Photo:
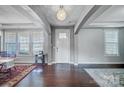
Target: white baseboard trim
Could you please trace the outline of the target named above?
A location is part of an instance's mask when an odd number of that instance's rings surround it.
[[[78,66],[78,63],[72,63],[76,66]]]
[[[52,65],[54,63],[47,63],[48,65]]]
[[[60,64],[62,63],[65,64],[63,63],[68,64],[78,65],[78,63],[70,62],[59,62],[53,61],[49,63],[48,64],[48,65],[57,64],[61,63]]]
[[[78,64],[124,64],[124,62],[88,62],[84,61],[86,62],[78,62]]]
[[[33,61],[16,61],[14,62],[18,64],[19,63],[27,63],[32,64],[36,62]]]
[[[77,63],[76,61],[76,63],[72,62],[66,64],[74,64],[75,66],[81,64],[124,64],[124,62],[95,62],[87,61],[83,62],[84,61],[80,62]],[[31,64],[36,63],[33,61],[16,61],[14,62],[18,64],[19,63],[25,63],[28,64],[26,63]],[[55,64],[59,63],[54,61],[52,62],[46,63],[49,65]]]
[[[80,64],[124,64],[124,62],[96,62],[86,61],[88,62],[84,61],[86,62],[77,62],[79,63],[75,62],[77,63],[71,62],[66,64],[72,64],[76,66],[78,66]],[[57,64],[59,63],[54,61],[49,63],[48,64],[48,65]]]

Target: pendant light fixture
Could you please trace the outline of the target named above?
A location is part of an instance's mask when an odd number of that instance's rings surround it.
[[[65,6],[60,5],[60,6],[57,12],[56,16],[59,21],[64,21],[65,20],[67,15],[65,10],[64,7]]]

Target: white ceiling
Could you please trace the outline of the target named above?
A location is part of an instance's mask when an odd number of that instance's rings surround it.
[[[124,5],[114,5],[112,6],[98,17],[91,23],[90,24],[89,26],[96,27],[124,27]]]
[[[56,16],[57,10],[58,10],[60,6],[58,5],[44,5],[40,6],[41,8],[41,9],[45,15],[46,18],[51,25],[56,26],[74,26],[77,21],[79,18],[81,13],[85,7],[86,6],[80,5],[65,5],[63,6],[67,14],[67,18],[63,21],[61,21],[57,20]]]
[[[57,20],[56,16],[57,10],[58,10],[60,6],[58,5],[38,5],[33,6],[33,4],[30,8],[30,6],[18,6],[4,5],[0,5],[0,26],[1,24],[5,27],[9,29],[11,26],[13,29],[15,25],[16,27],[16,28],[20,26],[22,29],[25,26],[27,26],[29,29],[32,25],[37,26],[33,24],[35,24],[39,27],[43,26],[45,22],[45,25],[48,25],[49,24],[53,26],[75,26],[76,24],[80,24],[80,19],[82,19],[84,15],[83,15],[84,13],[88,12],[88,6],[86,5],[64,5],[64,8],[67,14],[67,18],[63,21],[61,21]],[[87,24],[86,23],[85,27],[124,27],[124,5],[114,5],[108,8],[95,18]],[[47,20],[48,24],[44,21],[42,19]],[[85,14],[85,16],[87,16],[87,14]],[[105,6],[103,7],[108,7],[106,6]],[[85,17],[83,18],[87,18],[87,17]]]
[[[24,5],[20,6],[21,5],[10,6],[12,5],[0,5],[0,27],[1,25],[0,29],[16,29],[14,28],[18,29],[16,28],[21,29],[25,29],[23,28],[28,29],[34,29],[32,28],[37,29],[44,29],[43,25],[44,27],[44,25],[41,19],[36,15],[34,11],[31,10],[28,6]]]
[[[113,6],[111,7],[100,16],[94,21],[97,22],[101,22],[99,21],[107,22],[111,22],[120,21],[124,21],[124,5],[119,5],[121,6],[118,5]]]
[[[31,20],[30,20],[21,13],[19,12],[11,6],[7,5],[1,5],[0,8],[0,23],[3,24],[17,23],[32,23]]]
[[[78,21],[82,18],[81,17],[82,11],[83,13],[85,11],[86,13],[85,9],[87,9],[87,5],[64,5],[64,9],[65,9],[67,13],[67,17],[66,20],[62,21],[57,20],[56,16],[57,10],[58,10],[60,6],[58,5],[41,5],[40,8],[42,14],[44,14],[44,16],[48,22],[50,24],[54,26],[74,26],[77,22]],[[112,6],[106,10],[102,12],[98,17],[97,15],[97,18],[88,24],[86,27],[124,27],[124,5],[114,5]]]

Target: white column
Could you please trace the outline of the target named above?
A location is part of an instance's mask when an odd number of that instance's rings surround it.
[[[1,49],[0,50],[3,51],[3,33],[2,28],[2,24],[0,24],[0,32],[1,42],[0,40],[1,44],[0,43],[1,46],[0,47]]]
[[[78,65],[78,34],[77,34],[75,35],[74,36],[74,46],[75,44],[74,49],[74,55],[75,53],[74,57],[75,55],[74,59],[75,57],[75,61],[74,65]]]

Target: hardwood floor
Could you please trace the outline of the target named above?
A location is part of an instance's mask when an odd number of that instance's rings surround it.
[[[95,65],[97,64],[85,64],[76,66],[68,64],[62,64],[46,65],[39,65],[41,64],[37,65],[37,68],[36,68],[20,82],[15,86],[18,87],[98,87],[99,85],[89,76],[87,72],[85,72],[84,68],[102,68],[100,69],[105,68],[124,68],[124,64],[104,64],[100,65],[102,64]]]
[[[68,64],[56,64],[52,65],[38,65],[36,69],[35,69],[21,81],[15,86],[17,87],[97,87],[99,86],[85,71],[80,67]]]

